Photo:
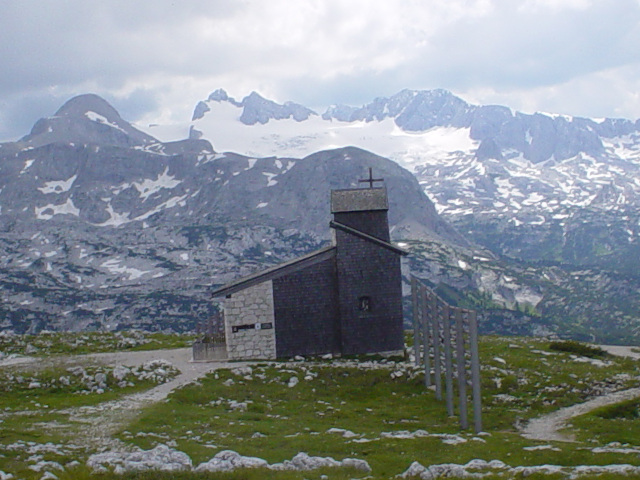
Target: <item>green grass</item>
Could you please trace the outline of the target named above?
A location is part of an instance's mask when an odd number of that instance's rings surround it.
[[[639,445],[640,431],[640,399],[633,399],[602,407],[574,419],[572,424],[579,438],[585,441],[594,440],[603,446],[615,442],[624,445]]]
[[[267,362],[252,367],[250,376],[239,370],[220,370],[174,392],[164,401],[150,406],[116,435],[126,445],[149,449],[162,442],[188,454],[195,466],[227,448],[243,455],[262,457],[271,464],[288,460],[300,452],[342,460],[348,457],[366,460],[373,469],[371,479],[391,478],[405,471],[415,460],[424,465],[451,463],[464,464],[473,459],[500,460],[511,466],[640,464],[640,455],[615,452],[594,453],[591,449],[617,442],[640,448],[640,419],[636,418],[640,400],[608,407],[575,419],[570,430],[577,435],[577,443],[539,442],[522,438],[517,427],[529,419],[591,398],[599,388],[612,384],[617,390],[639,386],[640,364],[632,360],[613,357],[603,358],[605,363],[594,365],[570,352],[552,350],[548,341],[525,338],[481,337],[481,347],[484,430],[490,434],[477,436],[470,431],[460,432],[457,417],[447,417],[445,405],[424,387],[422,373],[411,365],[369,358],[314,362]],[[29,453],[5,448],[19,440],[42,444],[73,445],[73,430],[54,427],[73,423],[65,409],[98,404],[130,391],[108,391],[100,395],[82,395],[49,386],[38,389],[18,388],[2,392],[0,399],[0,470],[26,480],[42,477],[24,466]],[[84,464],[91,449],[71,450],[59,454],[47,453],[42,458],[64,464],[78,458],[81,463],[65,472],[54,472],[61,479],[108,478],[137,479],[276,479],[365,478],[368,474],[346,469],[327,469],[310,472],[239,471],[220,474],[138,472],[119,476],[108,474],[92,476]],[[388,433],[424,430],[432,435],[409,439],[389,437]],[[443,435],[456,435],[461,444],[445,444]],[[60,370],[43,374],[43,378],[58,378]],[[300,380],[296,387],[287,386],[294,375]],[[332,433],[329,429],[342,429],[352,434]],[[526,478],[565,478],[535,475]],[[403,373],[395,379],[391,375],[395,370]],[[136,389],[151,386],[137,384]],[[495,475],[484,478],[505,478]]]
[[[74,355],[123,351],[134,351],[190,347],[196,335],[184,334],[176,334],[154,333],[133,330],[118,332],[85,332],[81,333],[63,332],[43,332],[37,335],[16,335],[0,336],[0,352],[6,355],[13,354],[43,357],[51,355]]]

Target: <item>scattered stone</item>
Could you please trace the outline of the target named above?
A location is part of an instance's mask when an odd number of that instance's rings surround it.
[[[341,463],[330,457],[313,457],[304,452],[300,452],[290,460],[286,460],[279,464],[270,465],[272,470],[287,470],[302,471],[313,470],[318,468],[333,467],[340,467]]]
[[[121,382],[126,378],[126,376],[130,374],[130,369],[124,366],[119,365],[117,366],[116,366],[112,372],[112,375],[116,381]]]
[[[541,465],[539,466],[521,466],[510,468],[509,471],[516,475],[524,478],[536,474],[544,474],[548,475],[561,474],[563,473],[563,467],[555,465]]]
[[[165,445],[161,444],[149,451],[141,450],[133,452],[107,452],[91,455],[87,461],[87,466],[93,469],[97,473],[104,473],[109,471],[108,467],[112,468],[115,474],[119,474],[131,471],[153,470],[168,471],[190,470],[192,467],[192,462],[189,456],[182,452],[171,448]]]
[[[607,474],[620,477],[640,474],[640,467],[628,464],[599,466],[589,465],[572,467],[553,465],[521,466],[511,467],[498,460],[487,461],[478,459],[473,459],[465,465],[449,464],[433,465],[426,467],[417,462],[413,462],[408,469],[399,476],[403,478],[419,478],[425,480],[435,480],[441,478],[479,478],[492,474],[507,478],[524,478],[534,475],[558,475],[571,479],[590,478],[601,475]]]
[[[571,355],[570,357],[574,361],[580,363],[588,363],[594,366],[601,367],[607,367],[611,365],[611,362],[608,362],[597,359],[586,357]]]
[[[345,438],[352,438],[361,436],[349,430],[338,428],[329,428],[326,433],[335,434],[339,434]]]
[[[238,402],[234,400],[230,400],[229,403],[229,407],[233,410],[237,410],[246,411],[248,406],[247,402]]]
[[[553,451],[561,451],[560,449],[551,445],[537,445],[539,446],[535,446],[523,447],[523,450],[528,451],[550,450]]]
[[[253,372],[253,369],[249,366],[241,366],[243,367],[238,367],[231,370],[232,373],[238,376],[244,377],[247,376],[251,376]]]
[[[517,402],[518,398],[514,396],[507,394],[498,394],[493,396],[494,400],[500,403],[510,403]]]
[[[299,381],[298,377],[291,377],[288,382],[288,387],[291,388],[295,387],[299,382]]]
[[[197,472],[229,472],[241,468],[249,468],[268,467],[269,465],[267,461],[263,459],[255,457],[246,457],[241,455],[236,452],[229,450],[225,450],[218,453],[211,459],[208,462],[202,463],[194,470]]]
[[[393,432],[383,432],[379,435],[383,438],[406,439],[412,439],[422,437],[427,437],[431,435],[425,430],[419,429],[414,432],[410,432],[406,430]]]
[[[640,448],[636,446],[631,446],[627,444],[623,445],[618,442],[612,442],[602,447],[598,447],[591,449],[591,453],[610,453],[633,454],[640,454]]]
[[[368,473],[372,471],[370,465],[365,460],[359,459],[350,458],[346,458],[341,462],[343,467],[351,468]]]
[[[468,442],[467,441],[466,439],[457,435],[445,434],[436,434],[432,435],[435,436],[440,437],[442,441],[444,444],[455,445],[456,445]]]
[[[95,378],[95,381],[102,390],[106,387],[107,378],[106,374],[102,373],[97,373],[94,378]]]
[[[40,460],[34,465],[29,466],[28,468],[36,472],[40,472],[47,469],[54,469],[62,471],[64,470],[64,467],[60,464],[56,462]],[[37,458],[42,458],[42,456],[37,456]]]

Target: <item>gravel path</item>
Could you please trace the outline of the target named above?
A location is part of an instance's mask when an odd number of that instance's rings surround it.
[[[137,366],[149,361],[162,359],[168,361],[179,370],[180,374],[167,383],[161,384],[149,390],[129,395],[117,400],[103,403],[92,407],[81,407],[70,412],[70,419],[77,422],[85,423],[86,427],[82,431],[80,440],[99,448],[107,448],[111,450],[127,450],[131,448],[112,436],[124,428],[140,413],[143,408],[153,403],[164,400],[173,390],[192,382],[212,371],[223,368],[237,368],[248,364],[240,362],[192,362],[192,348],[187,348],[180,349],[133,352],[103,353],[72,358],[74,362],[82,363],[88,361],[114,366],[120,365]]]
[[[522,435],[526,438],[534,440],[549,441],[558,441],[571,442],[576,440],[572,434],[559,432],[566,427],[568,421],[572,418],[586,413],[600,407],[617,403],[627,400],[640,397],[640,388],[634,388],[629,390],[619,391],[598,397],[583,403],[563,408],[549,414],[530,420],[523,430]],[[608,346],[604,345],[600,347],[613,355],[620,356],[625,356],[636,359],[640,359],[640,353],[633,351],[638,347],[614,346]]]
[[[146,406],[163,400],[175,389],[192,382],[215,370],[225,368],[236,368],[249,364],[240,362],[192,362],[192,348],[187,348],[176,349],[130,352],[103,353],[71,356],[60,356],[41,359],[30,357],[21,357],[0,363],[0,368],[9,366],[25,369],[37,369],[44,368],[53,364],[69,366],[77,365],[98,364],[113,366],[124,365],[130,367],[138,366],[153,360],[166,360],[181,372],[170,381],[145,391],[127,395],[117,400],[104,402],[94,406],[85,406],[66,410],[60,413],[68,414],[72,424],[66,425],[57,424],[53,427],[59,430],[72,429],[75,422],[82,423],[85,427],[74,437],[74,442],[81,445],[90,446],[94,449],[127,450],[131,448],[112,436],[127,426]]]

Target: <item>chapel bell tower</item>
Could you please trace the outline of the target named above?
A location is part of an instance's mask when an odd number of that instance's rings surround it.
[[[407,253],[391,244],[388,220],[388,200],[386,187],[373,187],[374,182],[383,182],[383,179],[375,179],[370,168],[368,178],[359,182],[369,184],[368,188],[336,190],[331,192],[331,211],[333,215],[331,226],[335,231],[338,296],[342,349],[343,354],[402,350],[403,346],[401,266],[399,258]]]

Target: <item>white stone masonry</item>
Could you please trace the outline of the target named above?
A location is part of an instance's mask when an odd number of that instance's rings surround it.
[[[228,358],[232,360],[247,359],[276,359],[275,323],[273,293],[273,286],[271,280],[231,294],[231,298],[225,300],[224,306],[225,324]]]

